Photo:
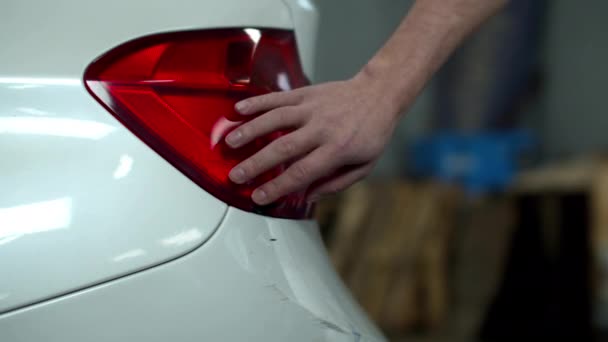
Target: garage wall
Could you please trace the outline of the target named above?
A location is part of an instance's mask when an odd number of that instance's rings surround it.
[[[608,46],[606,13],[608,13],[608,1],[592,0],[582,2],[566,0],[550,2],[545,51],[544,56],[546,67],[546,88],[542,103],[542,117],[539,127],[544,146],[545,157],[553,158],[600,150],[608,148]]]

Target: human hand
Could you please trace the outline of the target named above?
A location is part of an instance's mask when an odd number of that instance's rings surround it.
[[[382,85],[372,82],[361,73],[352,79],[310,86],[290,91],[273,93],[250,98],[236,104],[235,109],[243,115],[252,115],[261,112],[265,113],[233,130],[225,139],[231,148],[239,148],[259,137],[282,129],[293,129],[232,169],[228,177],[237,184],[244,183],[282,163],[292,163],[283,173],[259,187],[252,194],[253,201],[260,205],[269,204],[286,195],[310,187],[307,200],[315,201],[323,196],[341,191],[369,174],[391,136],[398,119],[400,108],[387,94]]]

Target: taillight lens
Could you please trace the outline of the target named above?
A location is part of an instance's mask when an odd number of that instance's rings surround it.
[[[291,31],[270,29],[217,29],[163,34],[146,37],[126,43],[105,54],[89,66],[84,77],[87,88],[92,95],[137,136],[202,188],[228,204],[248,211],[284,218],[309,218],[310,208],[306,201],[304,192],[290,195],[269,206],[257,207],[250,198],[253,189],[284,171],[286,164],[264,174],[247,184],[237,186],[228,179],[230,169],[283,133],[276,133],[262,138],[241,149],[231,149],[224,142],[225,134],[252,117],[243,117],[233,110],[235,102],[250,96],[300,87],[308,84],[299,62],[294,36]]]

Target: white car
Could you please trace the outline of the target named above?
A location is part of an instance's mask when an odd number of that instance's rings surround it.
[[[215,341],[386,341],[364,314],[332,268],[303,194],[292,195],[269,207],[255,207],[248,196],[256,185],[281,170],[275,170],[253,183],[240,187],[228,181],[228,169],[278,135],[271,136],[236,152],[226,147],[223,136],[243,120],[231,108],[238,99],[257,94],[303,86],[311,74],[318,13],[309,0],[53,0],[3,0],[0,12],[0,286],[0,342]]]

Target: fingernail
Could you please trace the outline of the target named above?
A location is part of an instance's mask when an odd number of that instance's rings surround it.
[[[226,138],[226,143],[232,147],[238,147],[238,145],[242,137],[242,133],[239,131],[233,131],[235,132],[231,132]]]
[[[235,109],[242,114],[245,114],[246,110],[248,106],[248,103],[245,101],[241,101],[237,103],[236,102]]]
[[[245,171],[241,168],[237,167],[233,169],[232,169],[230,173],[229,174],[229,178],[234,182],[238,184],[240,184],[244,182],[245,180]]]
[[[257,189],[253,192],[252,197],[253,201],[258,204],[261,205],[267,204],[267,195],[265,191],[260,189]]]

